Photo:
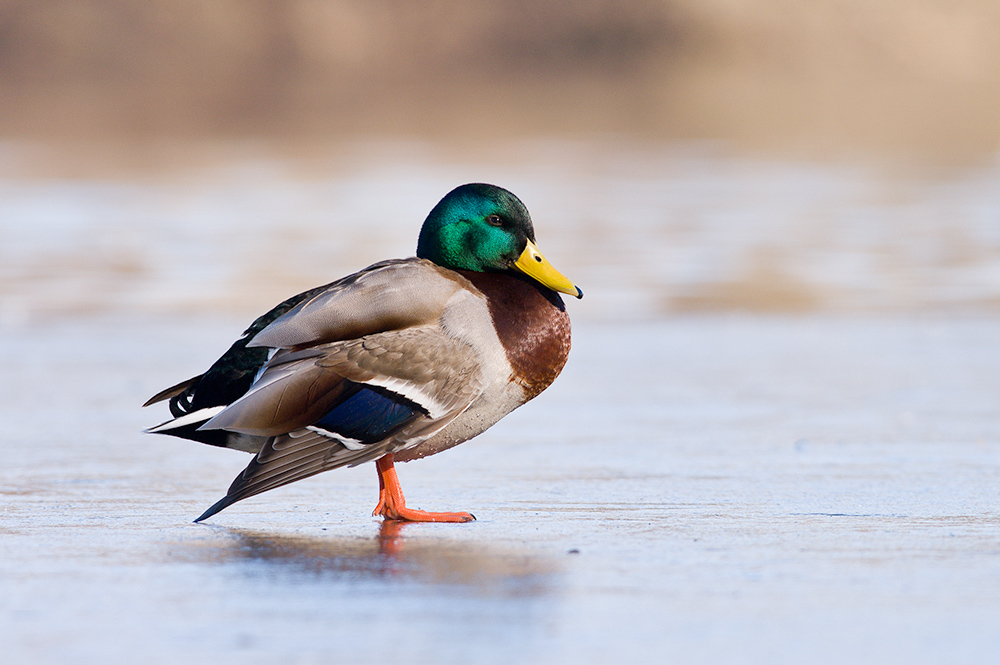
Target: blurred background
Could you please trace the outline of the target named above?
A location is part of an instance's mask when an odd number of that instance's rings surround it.
[[[0,8],[0,320],[12,325],[37,317],[84,311],[228,308],[247,313],[385,256],[410,255],[419,222],[441,195],[461,182],[487,179],[514,189],[533,211],[543,249],[592,295],[581,316],[646,317],[681,311],[963,310],[996,312],[1000,305],[1000,64],[1000,5],[984,0],[815,0],[646,0],[635,2],[405,2],[401,0],[156,0],[4,1]]]
[[[246,313],[386,256],[409,255],[423,214],[451,187],[470,180],[492,180],[517,192],[533,212],[544,251],[592,295],[579,316],[646,317],[685,311],[990,311],[1000,308],[1000,40],[1000,4],[983,0],[815,0],[672,0],[553,2],[406,2],[402,0],[72,0],[6,0],[0,6],[0,320],[14,325],[34,317],[81,311],[227,308]]]
[[[494,140],[520,136],[634,135],[646,141],[713,139],[759,149],[825,155],[886,150],[925,153],[947,161],[974,161],[995,156],[1000,140],[1000,6],[988,0],[814,0],[639,0],[625,4],[602,0],[576,2],[345,0],[5,0],[0,7],[0,125],[6,138],[113,140],[253,138],[311,142],[374,136],[419,137],[436,140]]]

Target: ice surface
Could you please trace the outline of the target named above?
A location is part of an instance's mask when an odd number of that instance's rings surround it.
[[[217,499],[248,459],[242,454],[139,432],[166,414],[137,408],[154,390],[198,369],[240,325],[231,320],[97,318],[43,325],[1,336],[4,374],[0,397],[4,463],[0,469],[0,641],[10,663],[234,663],[405,662],[409,663],[798,662],[983,662],[1000,649],[1000,519],[996,489],[1000,480],[1000,367],[996,320],[709,316],[634,325],[581,323],[569,367],[552,388],[472,443],[399,469],[411,505],[434,510],[472,510],[480,520],[469,525],[407,525],[388,531],[369,515],[378,490],[372,466],[339,470],[246,500],[199,526],[189,521]]]

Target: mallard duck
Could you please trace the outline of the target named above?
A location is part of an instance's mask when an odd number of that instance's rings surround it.
[[[393,463],[430,456],[473,438],[551,385],[566,363],[571,344],[570,321],[559,293],[582,298],[582,291],[551,266],[536,247],[532,221],[524,204],[511,192],[490,184],[465,184],[451,191],[432,209],[421,228],[415,258],[382,261],[356,273],[292,297],[255,320],[240,338],[204,373],[154,395],[144,407],[167,399],[173,419],[147,430],[256,454],[223,497],[194,521],[200,522],[242,499],[332,469],[375,461],[380,487],[379,501],[373,513],[387,520],[465,522],[475,519],[468,512],[428,512],[407,508]]]

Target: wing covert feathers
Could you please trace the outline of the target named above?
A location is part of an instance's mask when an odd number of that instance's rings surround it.
[[[433,419],[444,417],[456,409],[464,409],[482,390],[482,379],[474,350],[468,345],[449,336],[435,326],[422,326],[405,330],[376,334],[360,339],[331,343],[301,351],[278,351],[249,392],[206,423],[201,429],[222,429],[255,435],[276,436],[312,425],[337,404],[346,388],[345,381],[378,386],[400,395],[417,405]]]
[[[262,330],[250,341],[249,346],[291,349],[297,347],[358,338],[367,335],[432,323],[438,320],[452,294],[468,285],[464,279],[423,259],[404,259],[383,262],[341,280],[298,304]]]

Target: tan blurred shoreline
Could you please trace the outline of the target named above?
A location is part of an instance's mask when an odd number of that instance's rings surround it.
[[[616,3],[601,1],[535,4],[529,2],[429,3],[296,0],[75,2],[10,0],[0,6],[0,139],[66,145],[107,145],[108,157],[173,144],[258,139],[292,148],[375,137],[416,138],[453,144],[506,142],[521,137],[576,137],[619,135],[644,143],[712,139],[749,151],[819,158],[885,154],[942,163],[979,163],[997,157],[1000,138],[1000,5],[986,0],[847,1],[727,0]]]

